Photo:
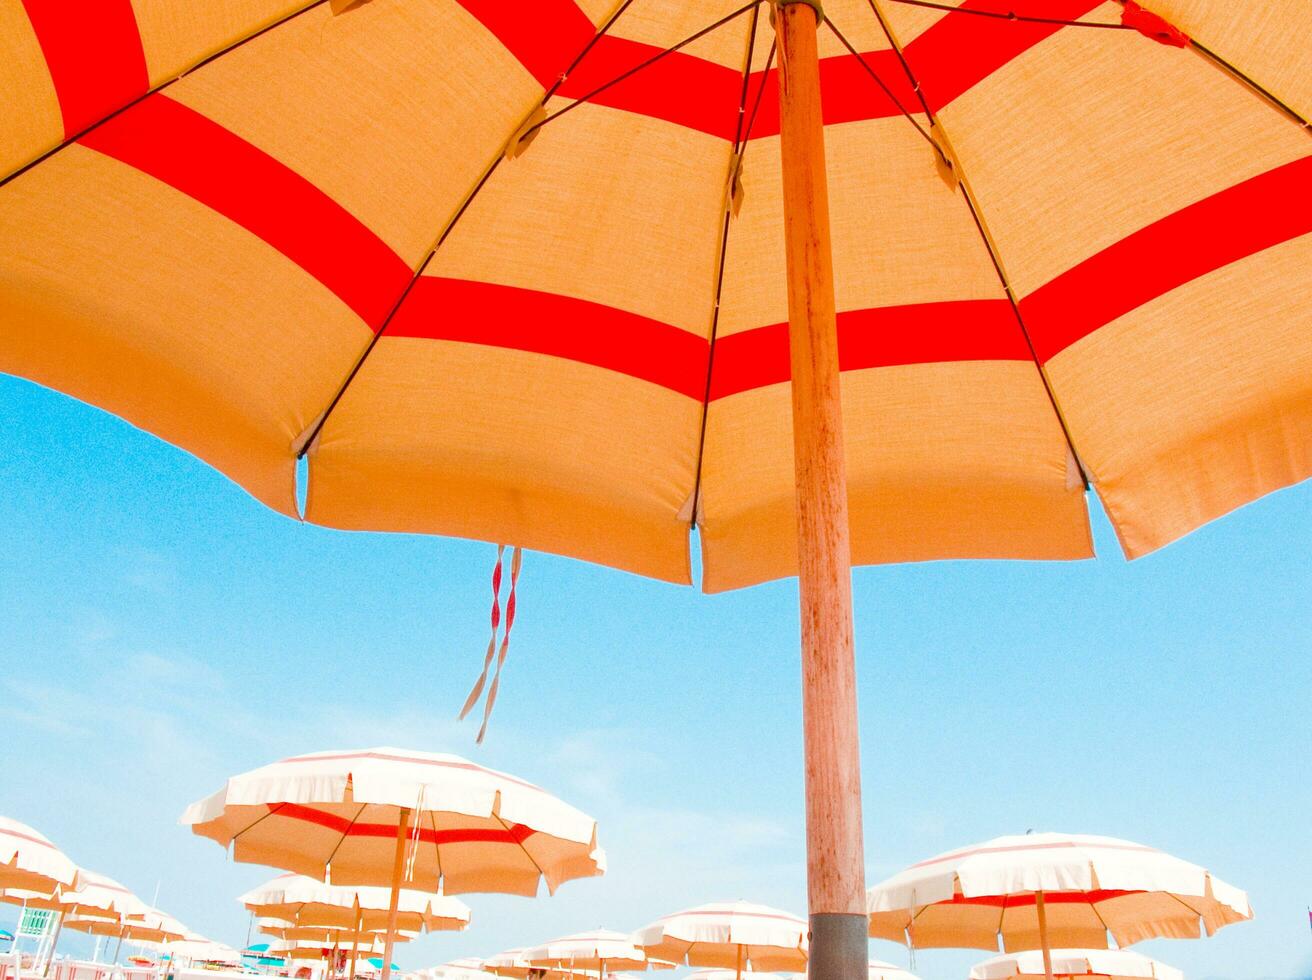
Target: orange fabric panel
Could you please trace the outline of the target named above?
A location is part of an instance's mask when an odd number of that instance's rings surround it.
[[[179,3],[174,0],[131,0],[146,59],[151,87],[157,86],[174,78],[206,58],[241,40],[248,38],[279,20],[311,5],[312,0],[225,0],[221,3]]]
[[[851,122],[826,128],[826,159],[829,178],[836,303],[839,311],[970,298],[1002,298],[1005,294],[963,197],[939,176],[933,150],[902,117]],[[781,179],[777,136],[750,141],[743,155],[744,200],[740,214],[731,222],[718,337],[787,320]]]
[[[1189,50],[1164,46],[1133,32],[1067,28],[1021,55],[944,108],[939,115],[1019,296],[1027,294],[1089,256],[1140,228],[1195,201],[1308,152],[1308,135],[1247,89]]]
[[[844,435],[847,460],[854,565],[950,558],[1028,558],[1069,559],[1093,556],[1081,484],[1033,364],[1019,360],[903,365],[843,374]],[[794,480],[789,388],[779,384],[727,397],[713,403],[708,420],[701,494],[704,588],[712,593],[795,574]]]
[[[368,340],[368,330],[333,294],[269,246],[192,199],[127,166],[74,144],[0,190],[0,241],[22,244],[0,250],[0,367],[113,412],[208,461],[270,507],[295,515],[293,441],[320,411],[343,371]]]
[[[1305,235],[1214,271],[1129,312],[1053,357],[1047,367],[1078,447],[1128,555],[1141,556],[1257,497],[1312,476],[1312,298],[1307,273],[1312,267],[1312,235]]]
[[[433,275],[523,287],[605,304],[704,336],[709,336],[724,198],[732,147],[718,138],[666,122],[606,107],[583,105],[543,127],[522,156],[501,163],[443,245],[427,271]],[[558,111],[565,100],[552,99],[548,111]],[[724,106],[729,117],[736,113],[737,103]]]
[[[1140,0],[1143,7],[1156,13],[1228,62],[1307,119],[1312,119],[1312,5],[1303,0],[1247,0],[1239,4],[1232,0]]]
[[[674,582],[689,582],[688,520],[678,515],[691,493],[701,405],[687,396],[610,371],[557,357],[426,338],[392,338],[384,335],[327,423],[311,454],[308,520],[335,527],[432,533],[514,544],[591,561]]]
[[[0,115],[0,179],[25,164],[59,142],[63,135],[63,126],[58,99],[37,38],[20,0],[6,0],[0,7],[0,91],[6,93],[4,110]]]
[[[167,96],[194,109],[267,152],[311,182],[364,223],[414,268],[431,248],[451,216],[541,96],[543,90],[496,38],[456,3],[369,3],[336,16],[325,2],[194,72],[167,89]]]

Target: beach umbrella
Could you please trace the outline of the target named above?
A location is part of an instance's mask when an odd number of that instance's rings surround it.
[[[490,980],[495,975],[483,969],[483,961],[475,957],[464,957],[418,971],[419,975],[427,980]]]
[[[1084,977],[1099,980],[1139,980],[1144,977],[1153,980],[1184,980],[1184,974],[1178,969],[1132,951],[1099,949],[1055,949],[1051,951],[1051,974],[1059,980],[1079,980]],[[1042,954],[1036,950],[1004,954],[984,961],[971,968],[969,980],[1026,980],[1044,976],[1045,966]]]
[[[606,930],[596,930],[563,937],[523,951],[523,959],[536,968],[550,968],[566,970],[572,973],[578,970],[596,970],[603,979],[608,969],[621,970],[645,970],[650,966],[645,952],[634,945],[629,935]]]
[[[47,838],[33,828],[8,817],[0,816],[0,890],[18,889],[46,895],[78,885],[78,867]]]
[[[117,941],[113,957],[116,963],[123,942],[128,941],[143,945],[164,943],[185,938],[190,931],[176,919],[156,909],[147,907],[144,913],[137,917],[112,920],[96,917],[69,916],[64,921],[64,927],[97,936],[116,937]]]
[[[665,916],[633,934],[632,941],[654,959],[683,964],[732,969],[738,977],[751,970],[801,971],[807,968],[808,922],[797,916],[764,906],[739,901],[730,903],[712,903]]]
[[[289,758],[229,779],[223,789],[189,807],[181,819],[197,833],[232,849],[233,860],[270,865],[348,886],[390,886],[384,959],[390,965],[392,935],[398,930],[402,884],[436,893],[492,892],[534,896],[542,879],[552,893],[562,882],[604,873],[604,856],[596,844],[596,821],[530,783],[454,756],[388,748],[323,752]],[[391,967],[384,965],[383,980],[388,980]]]
[[[66,916],[73,916],[84,919],[102,919],[115,922],[126,920],[142,921],[150,911],[149,907],[120,883],[103,875],[79,868],[77,887],[46,894],[18,889],[11,889],[0,892],[0,900],[59,913],[55,931],[42,975],[48,976],[62,932]]]
[[[746,970],[741,973],[741,978],[736,970],[719,968],[709,968],[690,971],[682,980],[781,980],[781,975],[772,973]]]
[[[255,916],[284,921],[294,926],[351,929],[362,932],[379,932],[386,928],[390,909],[390,889],[381,887],[334,885],[303,875],[281,875],[241,896],[237,899]],[[450,896],[403,888],[398,893],[396,927],[410,932],[463,930],[470,922],[470,910],[464,903]]]
[[[520,948],[506,950],[487,958],[482,961],[482,969],[486,972],[512,980],[525,980],[534,968],[524,957],[525,950]]]
[[[357,931],[349,927],[309,926],[299,925],[275,919],[261,918],[258,924],[262,934],[285,940],[318,942],[329,945],[348,942],[373,942],[383,938],[383,930],[370,931],[366,930]],[[419,933],[399,928],[397,934],[398,938],[407,941],[418,937]]]
[[[180,957],[193,962],[215,963],[229,965],[239,965],[243,954],[224,944],[213,941],[201,936],[195,936],[167,942],[162,945],[163,952],[172,960]]]
[[[1158,0],[856,0],[666,1],[527,4],[253,0],[184,22],[121,0],[105,0],[70,18],[54,0],[29,0],[5,22],[7,106],[0,170],[0,369],[90,401],[198,455],[277,511],[329,527],[446,534],[545,550],[676,582],[691,581],[690,530],[698,531],[703,589],[714,592],[797,573],[801,608],[809,896],[816,976],[860,980],[866,968],[862,834],[850,585],[851,564],[959,558],[1073,559],[1093,556],[1085,492],[1095,490],[1127,556],[1143,556],[1236,507],[1312,474],[1312,210],[1307,125],[1312,108],[1306,4],[1277,0],[1232,4]]]
[[[963,947],[996,950],[1000,939],[1006,951],[1040,950],[1045,961],[1052,946],[1107,948],[1109,933],[1121,947],[1155,937],[1192,938],[1253,917],[1246,894],[1197,866],[1150,847],[1110,837],[1040,833],[998,838],[923,861],[876,885],[868,894],[870,935],[920,948]]]
[[[916,976],[908,971],[886,962],[871,959],[868,964],[868,980],[920,980]]]

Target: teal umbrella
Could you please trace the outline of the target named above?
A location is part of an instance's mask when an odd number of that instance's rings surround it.
[[[367,962],[377,969],[381,970],[383,967],[383,960],[380,956],[375,958],[368,958]],[[390,968],[393,972],[399,970],[399,967],[394,963],[392,963]]]

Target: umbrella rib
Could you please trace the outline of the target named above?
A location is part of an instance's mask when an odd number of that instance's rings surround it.
[[[659,52],[566,105],[559,110],[525,130],[522,138],[527,137],[553,120],[559,118],[580,105],[589,101],[608,89],[645,69],[664,58],[725,25],[750,10],[756,10],[762,0],[751,0],[749,2],[673,45]]]
[[[929,133],[900,102],[892,91],[873,68],[844,35],[830,17],[825,17],[825,24],[828,28],[874,81],[903,116],[946,162],[946,157],[942,150]]]
[[[1011,307],[1073,460],[1079,473],[1084,491],[1089,491],[1090,479],[1082,460],[1075,447],[1071,433],[1023,318],[1013,288],[1002,264],[996,245],[986,227],[978,203],[963,174],[957,173],[958,181],[974,223],[982,239]],[[911,68],[875,0],[868,0],[869,5],[891,47],[895,51],[933,127],[937,127],[947,143],[946,131],[921,92],[920,81]],[[953,169],[955,174],[960,165],[954,162]]]
[[[1136,30],[1132,26],[1118,23],[1095,22],[1055,18],[1049,18],[1020,15],[1012,11],[1003,12],[959,7],[931,0],[893,0],[908,5],[956,13],[967,14],[1014,22],[1037,23],[1065,26],[1071,26],[1125,30]]]
[[[726,191],[725,207],[722,224],[717,275],[714,292],[709,337],[706,382],[703,397],[696,466],[689,523],[691,528],[696,526],[700,495],[702,468],[708,417],[714,358],[732,212],[732,198],[735,181],[741,173],[741,156],[745,148],[746,137],[760,104],[760,95],[765,89],[769,67],[775,52],[775,41],[771,46],[757,99],[746,132],[744,126],[755,43],[759,20],[759,4],[753,11],[749,31],[748,44],[744,67],[737,126]]]
[[[264,820],[278,812],[285,804],[280,803],[259,817],[250,824],[232,836],[229,843],[235,843],[237,839],[253,828]]]
[[[338,851],[349,835],[351,829],[358,820],[367,806],[367,803],[362,803],[359,810],[351,819],[341,837],[330,853],[324,864],[326,870],[331,864],[333,859]]]
[[[497,148],[495,155],[445,226],[378,328],[355,361],[328,404],[308,430],[293,443],[297,460],[303,458],[314,444],[327,421],[392,321],[401,306],[443,244],[505,157],[505,145],[518,134],[523,123],[520,119],[515,128]],[[610,29],[633,0],[625,0],[594,34],[570,63],[568,70],[572,71],[582,59]],[[542,108],[564,79],[564,74],[541,96],[537,106]]]
[[[60,142],[12,172],[0,177],[0,188],[70,145],[77,142],[102,125],[156,93],[161,91],[200,68],[270,31],[324,4],[327,0],[312,0],[307,4],[297,9],[201,59],[178,74],[151,88],[72,135],[65,138]]]
[[[435,855],[435,859],[437,866],[437,884],[440,890],[442,882],[442,864],[440,854],[439,836],[437,830],[434,811],[429,810],[428,815],[430,819],[430,825],[434,834],[433,842]]]
[[[516,841],[517,845],[537,870],[540,877],[544,877],[545,873],[525,847],[522,841]],[[498,813],[493,815],[508,834],[510,832],[510,828]]]

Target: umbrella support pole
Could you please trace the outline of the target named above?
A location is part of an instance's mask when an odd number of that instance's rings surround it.
[[[778,44],[782,175],[788,297],[802,657],[809,916],[811,930],[809,980],[866,980],[868,952],[851,590],[851,567],[847,490],[843,447],[838,350],[817,43],[819,4],[816,0],[776,0],[775,21]]]
[[[401,880],[404,867],[405,849],[410,813],[409,807],[400,808],[387,923],[384,948],[384,956],[380,980],[390,980],[394,940],[396,934]]]
[[[1043,890],[1035,892],[1036,909],[1038,924],[1040,943],[1046,980],[1053,980],[1053,974],[1050,948],[1047,930],[1045,900]]]
[[[355,939],[352,944],[349,974],[350,980],[356,980],[356,968],[360,936],[362,929],[363,910],[359,908],[357,898],[357,913],[356,922]]]
[[[65,916],[61,913],[59,915],[55,931],[51,941],[50,948],[44,966],[42,977],[49,977],[55,956],[58,942],[61,934]]]

